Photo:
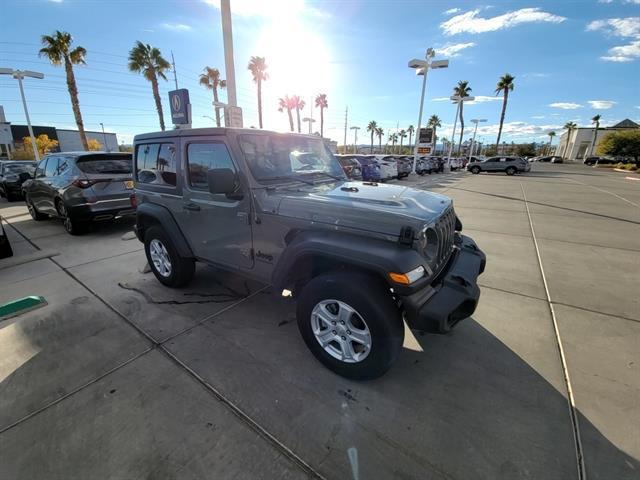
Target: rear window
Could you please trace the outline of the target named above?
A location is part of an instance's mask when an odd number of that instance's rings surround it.
[[[131,156],[123,155],[98,155],[94,156],[84,156],[79,158],[76,162],[77,167],[83,172],[89,174],[131,174],[132,170],[132,160]]]
[[[137,182],[142,183],[151,184],[161,186],[176,186],[177,182],[176,166],[175,147],[172,143],[154,143],[150,144],[141,144],[136,147],[136,166]]]

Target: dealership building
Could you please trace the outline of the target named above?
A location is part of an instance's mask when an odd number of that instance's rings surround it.
[[[561,135],[559,144],[556,149],[556,154],[568,160],[583,160],[585,156],[591,153],[589,150],[594,138],[595,127],[580,127],[575,129],[566,131]],[[597,132],[595,145],[597,146],[601,139],[610,132],[639,129],[640,125],[628,119],[626,119],[610,127],[599,128]],[[595,147],[592,155],[596,155]]]
[[[46,134],[50,139],[59,141],[58,148],[51,151],[59,152],[78,151],[84,150],[80,136],[79,131],[71,129],[59,129],[55,127],[46,126],[32,125],[33,132],[36,137],[42,134]],[[0,105],[0,157],[7,157],[7,151],[12,152],[18,147],[22,147],[24,138],[29,136],[28,125],[15,125],[6,121],[2,107]],[[102,150],[114,151],[118,151],[118,143],[116,134],[107,132],[85,130],[87,140],[95,139],[103,146]]]

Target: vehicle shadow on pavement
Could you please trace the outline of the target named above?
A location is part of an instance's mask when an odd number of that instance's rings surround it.
[[[562,479],[577,478],[573,436],[564,391],[558,389],[474,319],[466,319],[453,334],[444,336],[416,333],[417,344],[407,344],[395,366],[383,377],[371,382],[352,382],[329,372],[311,356],[298,334],[292,302],[263,292],[169,340],[165,348],[318,472],[330,478],[443,478],[506,479],[529,478]],[[175,476],[188,464],[198,479],[209,476],[191,452],[180,447],[190,438],[220,435],[188,423],[148,436],[149,425],[171,423],[176,418],[211,415],[209,403],[186,401],[181,394],[187,372],[164,374],[166,364],[156,361],[154,375],[162,377],[163,390],[130,390],[132,397],[110,397],[108,409],[100,408],[100,423],[137,424],[144,420],[138,431],[96,430],[95,412],[106,397],[93,393],[93,400],[77,403],[74,397],[90,394],[80,392],[0,434],[4,472],[42,472],[43,465],[55,465],[50,477],[78,478],[74,463],[63,458],[92,458],[92,471],[96,477],[106,476],[114,464],[136,466],[153,451],[155,461],[146,468]],[[52,306],[0,324],[0,344],[3,350],[3,379],[0,384],[3,418],[1,429],[88,382],[87,391],[103,390],[113,373],[95,383],[91,382],[133,358],[131,369],[144,360],[151,345],[90,296],[80,298],[60,277],[56,277],[58,301]],[[614,445],[580,414],[582,439],[598,457],[585,458],[591,478],[637,479],[640,463]],[[159,414],[158,401],[169,411]],[[160,310],[176,307],[157,303]],[[135,377],[128,382],[145,382]]]

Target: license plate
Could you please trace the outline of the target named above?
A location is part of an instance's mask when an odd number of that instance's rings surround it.
[[[133,189],[134,187],[134,182],[131,180],[127,181],[124,181],[124,185],[126,189]]]

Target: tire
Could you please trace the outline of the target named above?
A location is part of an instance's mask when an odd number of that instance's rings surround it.
[[[56,200],[56,209],[61,220],[62,220],[65,231],[71,235],[76,236],[81,235],[87,232],[88,226],[86,222],[82,222],[70,216],[67,210],[66,206],[62,200]]]
[[[355,380],[370,380],[381,376],[391,367],[401,351],[404,338],[404,326],[401,314],[386,285],[374,277],[363,274],[331,273],[313,278],[303,289],[297,301],[297,321],[300,332],[307,346],[318,360],[326,367],[338,375]],[[360,338],[368,338],[368,349],[356,340],[348,341],[351,334],[360,334]],[[323,348],[313,329],[322,334],[329,335],[329,339]],[[351,354],[351,361],[345,361],[337,356],[346,349]],[[321,321],[316,313],[322,313],[327,321]],[[336,324],[328,323],[330,318],[335,318]],[[347,322],[340,326],[341,317]],[[369,332],[369,336],[363,335],[362,330]]]
[[[513,174],[514,176],[517,171],[515,167],[508,167],[505,171],[507,175],[512,176]]]
[[[31,196],[25,195],[25,202],[27,206],[29,212],[33,220],[38,221],[46,220],[49,216],[45,214],[38,212],[30,197]]]
[[[149,266],[156,277],[163,285],[174,288],[184,286],[192,280],[195,270],[195,263],[194,259],[180,257],[172,240],[161,227],[156,225],[151,227],[146,231],[144,239],[145,252]]]
[[[474,166],[475,167],[471,167],[470,170],[472,174],[479,174],[480,172],[480,167]]]

